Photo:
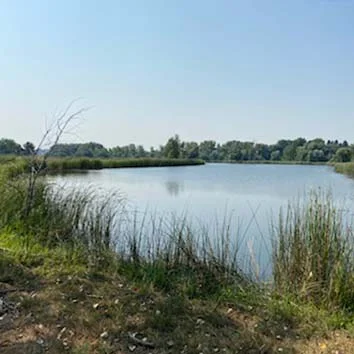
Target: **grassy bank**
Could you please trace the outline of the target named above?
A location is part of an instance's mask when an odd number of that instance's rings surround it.
[[[268,285],[253,281],[247,270],[240,268],[241,259],[233,244],[236,238],[225,224],[220,227],[218,239],[214,240],[206,233],[192,227],[184,220],[151,220],[151,227],[144,228],[125,213],[123,201],[116,195],[110,194],[99,199],[92,190],[74,192],[67,195],[53,192],[42,179],[37,183],[29,214],[23,212],[27,203],[27,178],[22,176],[11,177],[2,170],[0,186],[0,298],[14,310],[1,310],[5,320],[0,322],[0,340],[2,353],[63,353],[218,353],[331,353],[336,350],[347,352],[352,348],[354,268],[352,235],[330,199],[314,195],[308,204],[291,206],[274,226],[273,261],[273,274]]]
[[[231,161],[233,160],[227,161],[228,160],[224,161],[211,161],[214,163],[220,163],[241,164],[256,164],[277,165],[326,165],[329,163],[325,162],[321,162],[301,161],[291,161],[261,160],[255,160],[235,161]]]
[[[110,159],[102,158],[48,158],[42,168],[47,171],[83,170],[97,170],[107,168],[124,168],[147,167],[162,167],[185,166],[203,165],[204,161],[196,159],[177,159],[143,158]],[[18,170],[28,171],[31,158],[10,156],[2,156],[0,159],[0,165],[11,165],[11,169]],[[38,165],[41,165],[42,157],[38,156],[35,160]]]
[[[354,164],[353,162],[350,162],[346,163],[335,163],[334,166],[335,171],[339,173],[345,174],[351,177],[354,177]]]
[[[47,164],[49,170],[69,170],[82,169],[80,170],[111,168],[123,168],[146,167],[163,167],[184,166],[201,165],[205,162],[201,160],[183,159],[161,159],[155,158],[111,159],[78,158],[49,158]]]

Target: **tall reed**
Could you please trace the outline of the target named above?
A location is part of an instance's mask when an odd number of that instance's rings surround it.
[[[9,229],[25,240],[29,238],[34,238],[39,242],[52,247],[63,246],[74,248],[79,248],[89,255],[94,256],[108,252],[112,249],[112,236],[116,229],[115,225],[123,208],[123,198],[117,193],[98,193],[90,187],[83,189],[73,189],[63,190],[50,184],[42,177],[38,179],[35,188],[31,210],[28,214],[23,213],[28,191],[28,180],[25,174],[10,178],[7,171],[0,174],[0,229]]]
[[[354,177],[354,162],[350,162],[346,163],[335,163],[334,166],[336,172],[348,175],[349,176]]]
[[[309,300],[329,306],[342,306],[354,309],[354,239],[352,230],[348,225],[342,212],[333,203],[330,197],[320,193],[312,193],[308,202],[289,205],[286,212],[280,214],[279,224],[275,229],[275,235],[273,245],[273,265],[274,287],[279,293],[292,294],[298,297]]]
[[[101,159],[97,158],[86,158],[82,157],[80,158],[49,158],[47,161],[47,169],[51,171],[64,170],[73,170],[77,169],[82,170],[96,169],[111,168],[122,168],[145,167],[161,167],[178,166],[199,165],[204,164],[204,161],[195,159],[176,159],[154,158],[126,158],[122,159],[104,158]]]

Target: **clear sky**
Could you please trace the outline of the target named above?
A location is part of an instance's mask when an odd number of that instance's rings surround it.
[[[13,138],[22,143],[28,140],[37,142],[44,128],[46,117],[50,117],[74,98],[83,97],[78,106],[93,106],[73,135],[65,139],[72,142],[97,141],[107,146],[140,143],[147,147],[164,143],[170,135],[178,133],[183,140],[197,140],[212,139],[222,142],[233,139],[259,141],[270,143],[280,138],[315,137],[346,139],[354,143],[354,0],[348,0],[155,0],[95,1],[83,0],[37,1],[0,0],[0,136]]]

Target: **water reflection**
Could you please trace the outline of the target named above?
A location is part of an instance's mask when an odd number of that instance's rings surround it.
[[[50,171],[51,170],[47,171],[47,175],[55,177],[56,176],[68,176],[72,177],[76,175],[78,176],[87,175],[92,171],[88,170],[66,170]]]
[[[166,181],[165,183],[166,189],[169,195],[173,196],[177,196],[184,190],[184,186],[183,183],[176,181]]]

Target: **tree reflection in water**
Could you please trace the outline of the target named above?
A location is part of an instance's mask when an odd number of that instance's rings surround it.
[[[166,188],[168,192],[171,196],[178,196],[184,189],[184,187],[182,183],[181,182],[173,181],[166,181],[165,184]]]

